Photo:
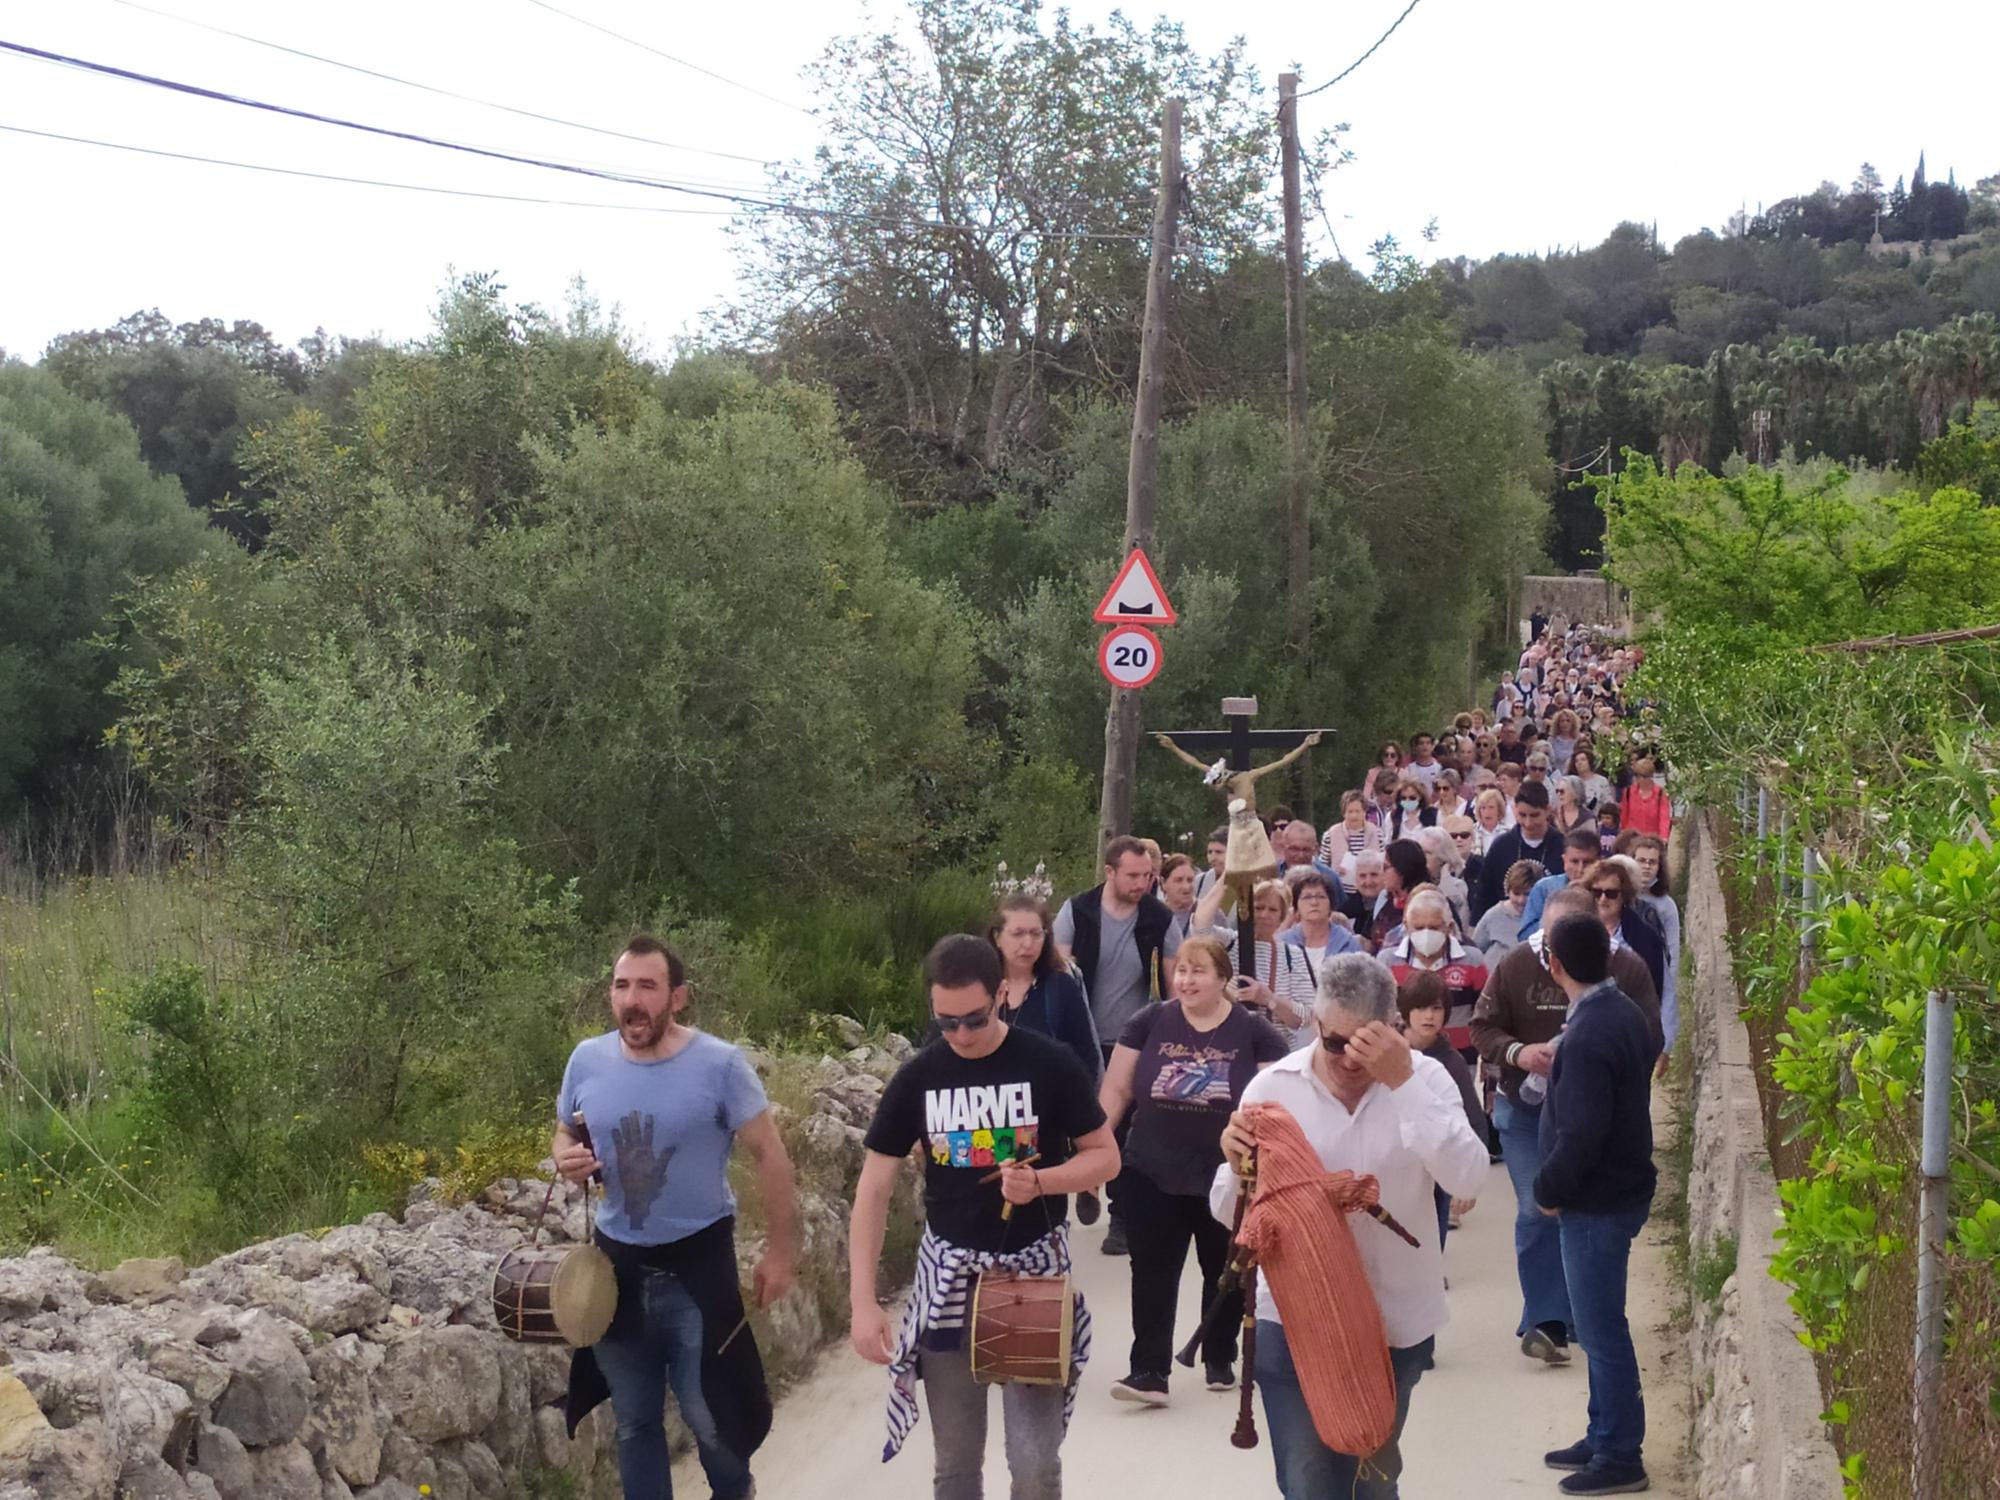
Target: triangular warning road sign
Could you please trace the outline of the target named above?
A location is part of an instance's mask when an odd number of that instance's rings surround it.
[[[1127,558],[1116,579],[1099,604],[1092,618],[1097,623],[1141,622],[1150,625],[1171,625],[1177,623],[1177,615],[1167,598],[1155,572],[1143,549],[1134,549]]]

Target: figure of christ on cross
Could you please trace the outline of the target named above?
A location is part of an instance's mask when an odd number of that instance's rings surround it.
[[[1277,863],[1267,835],[1255,814],[1255,783],[1264,776],[1292,765],[1331,730],[1251,730],[1250,721],[1258,711],[1255,698],[1230,698],[1222,701],[1227,730],[1189,730],[1155,733],[1155,739],[1179,759],[1203,773],[1205,781],[1221,790],[1231,813],[1223,881],[1235,896],[1245,931],[1252,930],[1251,905],[1256,881],[1276,873]],[[1284,749],[1287,753],[1274,762],[1254,768],[1249,762],[1252,748]],[[1211,765],[1198,758],[1191,750],[1224,750],[1226,755]]]
[[[1241,798],[1256,813],[1256,786],[1258,779],[1284,769],[1318,743],[1327,730],[1251,730],[1250,715],[1257,711],[1253,697],[1249,714],[1227,714],[1231,726],[1225,730],[1167,730],[1151,737],[1199,772],[1221,792],[1225,803]],[[1250,765],[1251,748],[1279,748],[1290,746],[1289,752],[1266,766]],[[1188,753],[1188,745],[1199,750],[1228,750],[1226,767],[1221,759],[1211,764]],[[1241,701],[1234,698],[1225,698],[1226,707]]]

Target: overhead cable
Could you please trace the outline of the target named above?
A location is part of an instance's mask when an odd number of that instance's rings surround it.
[[[1350,75],[1371,57],[1395,32],[1415,9],[1420,0],[1412,0],[1393,23],[1372,46],[1344,70],[1328,81],[1296,95],[1294,101],[1305,99],[1331,88]]]
[[[133,0],[110,0],[114,4],[264,48],[405,87],[555,125],[667,149],[707,155],[759,165],[773,165],[770,160],[743,154],[672,142],[559,117],[409,79],[173,13]]]
[[[623,34],[543,0],[527,0],[530,4],[577,24],[599,32],[685,68],[802,114],[814,117],[815,111],[721,74],[701,65],[662,50],[648,43]]]
[[[317,172],[303,169],[225,159],[71,135],[0,123],[0,131],[174,160],[323,181],[522,204],[692,216],[731,216],[741,210],[733,208],[700,208],[660,204],[620,204],[596,201],[568,200],[481,191]]]

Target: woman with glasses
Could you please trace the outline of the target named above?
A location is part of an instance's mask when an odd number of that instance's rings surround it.
[[[987,936],[1002,958],[1003,972],[999,990],[999,1014],[1009,1025],[1055,1039],[1076,1055],[1088,1076],[1095,1080],[1102,1069],[1102,1056],[1094,1022],[1081,983],[1062,963],[1049,936],[1050,919],[1045,904],[1031,895],[1015,894],[1002,900]]]
[[[1378,754],[1377,768],[1393,771],[1401,771],[1404,758],[1399,744],[1393,740],[1384,743]]]
[[[1437,816],[1429,786],[1423,778],[1406,772],[1397,780],[1396,803],[1385,831],[1386,841],[1414,837],[1417,828],[1434,826]]]
[[[1218,917],[1225,888],[1219,883],[1199,902],[1191,922],[1191,937],[1215,939],[1223,944],[1230,962],[1232,991],[1236,1001],[1259,1010],[1288,1037],[1310,1026],[1315,980],[1301,949],[1278,938],[1293,916],[1290,890],[1282,879],[1259,881],[1253,891],[1254,932],[1246,944],[1241,933],[1219,929]]]
[[[1288,1054],[1291,1046],[1262,1016],[1232,1001],[1232,970],[1225,946],[1211,939],[1190,938],[1176,955],[1172,978],[1173,999],[1143,1009],[1121,1032],[1100,1090],[1100,1105],[1114,1125],[1132,1112],[1125,1152],[1133,1333],[1128,1374],[1111,1386],[1113,1399],[1154,1406],[1167,1405],[1181,1274],[1192,1242],[1202,1277],[1201,1308],[1214,1306],[1230,1253],[1230,1233],[1208,1213],[1207,1191],[1221,1160],[1220,1133],[1256,1072]],[[1212,1320],[1201,1351],[1208,1390],[1234,1389],[1240,1305]]]
[[[1319,973],[1329,957],[1362,948],[1352,930],[1335,919],[1334,883],[1319,871],[1309,868],[1293,872],[1286,880],[1291,892],[1296,921],[1279,934],[1279,942],[1298,948],[1304,957],[1308,975],[1316,993]],[[1297,1045],[1308,1044],[1312,1038],[1301,1028],[1292,1038]]]
[[[1666,867],[1666,842],[1652,834],[1621,835],[1620,844],[1630,837],[1629,854],[1638,872],[1638,907],[1652,913],[1657,920],[1663,936],[1666,958],[1663,986],[1660,991],[1662,1024],[1667,1051],[1663,1053],[1658,1068],[1663,1074],[1678,1030],[1677,976],[1681,945],[1681,914],[1670,893]]]
[[[1469,814],[1469,805],[1461,792],[1463,783],[1460,772],[1454,767],[1448,767],[1439,775],[1434,805],[1438,824],[1442,824],[1452,818]]]
[[[1646,966],[1656,997],[1664,995],[1665,971],[1665,944],[1650,924],[1634,910],[1638,887],[1628,861],[1616,856],[1598,861],[1586,872],[1582,883],[1594,899],[1597,915],[1612,938],[1614,947],[1627,946]]]

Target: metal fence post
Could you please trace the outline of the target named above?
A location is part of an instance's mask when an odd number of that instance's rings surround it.
[[[1808,835],[1803,841],[1802,903],[1803,909],[1800,938],[1802,982],[1810,977],[1816,943],[1815,923],[1818,892],[1819,856]]]
[[[1756,806],[1755,838],[1757,843],[1756,864],[1759,869],[1763,867],[1765,860],[1764,846],[1769,834],[1770,795],[1768,787],[1760,784],[1757,789]]]
[[[1944,991],[1932,991],[1927,998],[1918,1244],[1914,1378],[1912,1392],[1912,1448],[1911,1491],[1913,1500],[1938,1500],[1941,1467],[1936,1412],[1943,1356],[1945,1293],[1944,1249],[1949,1226],[1949,1147],[1955,1000]]]
[[[1781,799],[1778,806],[1776,868],[1776,894],[1781,905],[1790,895],[1789,862],[1789,808]]]

